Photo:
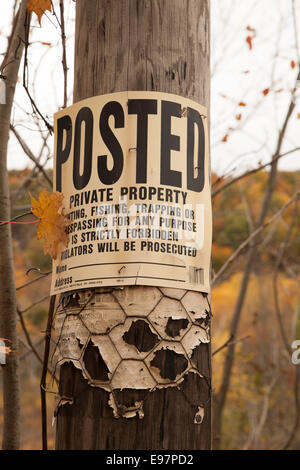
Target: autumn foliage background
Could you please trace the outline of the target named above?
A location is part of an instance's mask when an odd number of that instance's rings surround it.
[[[293,389],[294,367],[283,349],[277,324],[273,296],[273,276],[276,257],[287,227],[293,216],[293,208],[289,208],[282,221],[266,230],[265,239],[271,238],[272,242],[266,249],[262,246],[249,286],[239,332],[233,378],[225,413],[224,448],[243,448],[253,426],[257,426],[265,405],[269,411],[262,433],[252,445],[256,448],[279,448],[296,415],[293,406]],[[265,189],[267,172],[261,171],[246,180],[231,186],[214,199],[213,268],[216,272],[249,234],[249,228],[243,200],[249,201],[253,218]],[[22,427],[27,430],[23,434],[23,448],[40,448],[40,404],[39,385],[41,366],[26,345],[26,341],[20,327],[21,346],[20,350],[22,381]],[[278,281],[280,292],[280,304],[287,332],[300,338],[299,306],[300,302],[299,280],[300,272],[300,211],[294,224],[284,265],[280,269]],[[229,339],[229,326],[241,279],[245,258],[241,255],[213,289],[212,301],[213,317],[213,352]],[[26,275],[27,270],[33,267],[46,274],[51,269],[51,257],[44,255],[43,242],[36,239],[36,225],[13,225],[16,285],[20,286],[40,275],[33,271]],[[46,326],[48,299],[26,310],[27,306],[49,295],[49,275],[18,292],[18,304],[24,315],[26,324],[34,342],[39,344],[38,349],[42,352],[43,332]],[[286,203],[299,186],[300,172],[281,172],[278,179],[278,189],[272,200],[272,212],[276,213],[279,207]],[[214,355],[214,386],[217,390],[220,383],[223,357],[223,351]],[[30,173],[29,169],[22,171],[10,171],[11,192],[15,191],[20,180]],[[49,411],[50,447],[54,445],[53,429],[51,423],[55,402],[49,395]],[[30,206],[29,194],[25,190],[16,203],[21,206]],[[37,197],[41,189],[38,177],[31,186],[31,192]],[[299,434],[294,447],[300,447]],[[213,184],[218,180],[217,175],[213,175]],[[286,265],[293,271],[293,276],[286,269]],[[222,179],[221,185],[231,179]],[[20,212],[15,210],[13,216]]]
[[[299,45],[295,38],[292,5],[300,18],[300,5],[298,1],[285,2],[264,0],[265,10],[254,16],[258,2],[249,1],[246,9],[231,1],[213,0],[213,28],[212,45],[212,131],[211,135],[213,171],[212,177],[213,203],[213,250],[212,255],[213,277],[252,233],[268,186],[269,165],[236,181],[236,177],[250,170],[255,170],[271,160],[289,103],[297,93],[296,80],[299,69]],[[250,244],[245,247],[213,285],[212,298],[213,324],[213,387],[215,392],[219,392],[227,347],[219,349],[230,340],[236,343],[234,366],[223,419],[222,449],[281,449],[296,424],[292,448],[300,449],[300,395],[295,367],[284,343],[284,337],[288,338],[289,346],[294,339],[300,339],[300,209],[297,201],[266,227],[257,246],[257,254],[250,278],[237,334],[234,338],[230,338],[230,324],[240,289]],[[14,162],[9,173],[13,217],[31,210],[32,204],[29,192],[36,200],[44,188],[51,190],[52,137],[45,132],[44,125],[27,103],[27,111],[23,113],[16,105],[9,158]],[[49,300],[51,257],[44,254],[42,240],[36,240],[36,223],[12,224],[18,307],[37,352],[42,355]],[[42,365],[30,348],[23,328],[19,322],[21,378],[22,449],[41,449],[40,404],[39,385]],[[279,211],[300,188],[299,130],[300,106],[296,103],[283,144],[282,153],[291,151],[290,166],[280,167],[268,209],[267,220]],[[32,38],[32,56],[40,54],[34,65],[38,74],[49,51],[59,51],[60,32],[45,28],[52,21],[51,2],[45,0],[46,15],[35,20],[36,36]],[[50,105],[42,101],[41,94],[54,97],[54,92],[45,89],[32,73],[30,85],[43,114],[51,121],[51,112],[61,107],[61,96]],[[47,394],[48,405],[49,448],[54,448],[54,430],[51,419],[55,408],[54,396]],[[26,143],[43,167],[43,172],[30,160],[25,160],[29,156],[15,133]],[[263,16],[268,10],[272,21],[278,24],[278,36],[274,35]],[[70,0],[68,21],[74,26],[74,6]],[[12,169],[18,165],[15,154],[21,155],[26,162],[21,169]],[[52,76],[61,65],[59,58],[53,65]],[[25,221],[33,222],[37,219],[30,214]],[[35,132],[29,133],[22,126],[31,127]],[[27,98],[16,97],[23,105]],[[73,42],[73,34],[69,33],[68,42]],[[0,434],[2,418],[0,401]],[[71,104],[71,85],[68,98]],[[49,382],[53,391],[56,385]],[[37,28],[40,20],[43,28]],[[59,2],[53,2],[56,9]],[[289,10],[282,5],[289,5]]]

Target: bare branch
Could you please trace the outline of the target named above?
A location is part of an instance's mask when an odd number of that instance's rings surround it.
[[[212,281],[212,285],[214,285],[220,277],[225,271],[232,263],[241,253],[246,248],[247,248],[263,230],[281,216],[290,205],[294,203],[298,199],[300,195],[300,191],[297,191],[287,203],[267,221],[261,225],[249,235],[249,236],[237,249],[227,260],[220,269],[215,275]]]
[[[52,135],[53,131],[54,131],[53,127],[46,119],[42,114],[36,104],[30,93],[28,86],[28,57],[27,59],[29,42],[30,18],[30,14],[27,15],[27,21],[25,27],[25,38],[24,42],[25,48],[24,58],[23,75],[23,86],[26,92],[31,104],[34,111],[35,112],[39,115],[45,124],[51,135]]]
[[[64,78],[64,102],[63,107],[64,109],[67,105],[67,85],[68,71],[66,53],[66,39],[65,30],[64,9],[64,4],[63,0],[60,0],[60,19],[61,17],[60,25],[61,29],[62,51],[62,62]]]
[[[244,337],[233,341],[234,337],[234,335],[231,335],[229,339],[222,345],[213,352],[212,351],[212,356],[213,356],[231,344],[236,344],[239,342],[245,341],[245,340],[250,338],[250,335]]]
[[[18,307],[17,306],[17,311],[24,334],[26,338],[27,342],[33,353],[37,359],[42,365],[43,363],[42,359],[40,356],[33,343],[32,342],[31,338],[26,326],[22,313]]]
[[[25,313],[37,305],[43,302],[49,298],[49,295],[45,296],[32,303],[32,304],[25,308],[26,309],[20,310],[21,315],[22,314]]]
[[[42,279],[46,277],[44,276],[47,276],[52,272],[50,271],[34,279],[29,281],[24,284],[17,287],[16,290],[17,291],[22,289]]]
[[[43,365],[43,361],[31,339],[30,335],[26,326],[25,321],[21,312],[18,307],[17,310],[20,321],[22,328],[23,331],[29,347],[32,352],[40,363]],[[50,369],[48,365],[47,364],[47,369],[50,374],[53,375],[53,371]],[[55,381],[57,382],[57,377],[53,376]],[[43,341],[44,339],[40,340]]]
[[[14,217],[9,220],[5,221],[0,221],[0,227],[4,225],[11,224],[9,223],[27,224],[34,223],[38,222],[38,219],[33,221],[25,222],[14,222],[17,220],[24,217],[25,216],[30,215],[34,217],[35,217],[33,213],[31,211],[21,214]]]
[[[46,331],[45,336],[45,347],[44,354],[43,367],[41,377],[40,387],[41,391],[41,397],[42,419],[42,438],[43,450],[47,450],[48,445],[47,440],[47,418],[46,395],[45,391],[46,385],[46,380],[48,365],[50,346],[51,332],[56,296],[51,296],[50,300],[48,318]]]
[[[292,0],[292,12],[294,28],[295,42],[295,46],[297,53],[297,57],[298,65],[300,68],[300,58],[299,47],[299,43],[297,21],[295,4],[295,0]]]
[[[264,164],[262,164],[256,168],[251,170],[249,170],[242,174],[233,178],[222,185],[218,188],[213,191],[212,192],[212,198],[213,198],[221,192],[229,187],[233,184],[242,179],[256,173],[261,170],[269,166],[274,162],[276,162],[281,158],[297,151],[300,150],[300,147],[296,147],[296,148],[279,155],[272,160]]]
[[[39,162],[39,161],[35,156],[21,136],[12,124],[11,123],[10,128],[10,129],[14,134],[21,146],[23,150],[30,159],[34,162],[36,166],[40,171],[43,175],[51,187],[52,187],[52,181],[43,167]]]
[[[28,348],[28,349],[25,353],[21,355],[20,360],[21,361],[26,359],[26,356],[27,358],[30,354],[34,354],[33,353],[32,349]],[[44,338],[42,338],[34,344],[35,349],[36,348],[41,345],[44,341]],[[26,346],[28,347],[27,344]]]

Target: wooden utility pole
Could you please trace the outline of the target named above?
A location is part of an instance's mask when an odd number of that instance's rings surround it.
[[[76,0],[76,29],[74,102],[93,96],[116,92],[140,90],[172,93],[189,98],[209,108],[210,79],[209,58],[209,0],[88,0]],[[150,392],[145,390],[127,389],[117,391],[119,407],[127,409],[139,401],[143,402],[143,416],[127,418],[121,416],[117,419],[108,403],[109,393],[101,388],[90,386],[80,371],[71,363],[63,364],[60,373],[60,395],[67,404],[58,408],[56,444],[56,449],[121,449],[125,450],[144,449],[211,449],[211,387],[210,342],[201,342],[193,351],[193,361],[201,374],[188,373],[179,389],[175,387],[156,389]],[[188,292],[178,289],[137,286],[126,286],[122,292],[121,304],[135,309],[136,315],[148,309],[158,295],[162,296],[171,316],[172,309],[183,308],[205,311],[207,298],[200,293]],[[107,375],[107,368],[96,347],[89,346],[85,353],[85,362],[90,374],[101,379]],[[137,322],[131,344],[139,344],[140,351],[151,339],[146,328]],[[170,354],[161,365],[161,372],[167,377],[180,366]],[[107,312],[120,308],[111,295]],[[76,301],[75,296],[65,309],[71,311]],[[208,324],[210,314],[205,318]]]

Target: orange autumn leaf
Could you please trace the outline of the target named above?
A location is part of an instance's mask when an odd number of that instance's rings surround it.
[[[253,37],[251,36],[247,36],[246,39],[246,43],[247,41],[250,50],[252,50],[253,46],[252,45],[252,41]]]
[[[246,38],[246,41],[249,47],[249,50],[252,50],[253,48],[252,40],[256,37],[256,32],[255,28],[253,28],[247,25],[246,30],[252,33],[251,37],[249,34]]]
[[[262,92],[264,96],[268,95],[268,94],[270,90],[271,89],[267,88],[262,91]]]
[[[44,188],[37,200],[30,194],[32,206],[31,212],[39,218],[39,223],[37,229],[37,239],[44,238],[44,254],[49,253],[52,258],[56,259],[59,249],[60,243],[64,246],[68,246],[69,237],[66,231],[66,229],[70,223],[69,219],[61,213],[61,209],[64,197],[63,194],[58,192],[50,193]]]
[[[243,107],[247,106],[245,105],[247,104],[243,102],[239,102],[238,105],[238,106]]]
[[[45,11],[47,10],[51,12],[51,0],[28,0],[27,8],[28,12],[32,12],[33,11],[38,16],[38,20],[40,24],[41,22],[41,18]]]
[[[292,60],[290,64],[292,69],[294,69],[296,64],[294,60]]]
[[[242,117],[242,114],[237,114],[236,116],[236,120],[240,121]]]
[[[300,113],[298,113],[297,116],[298,119],[300,119]]]
[[[248,35],[246,38],[246,41],[249,47],[249,50],[252,50],[253,48],[252,40],[256,37],[256,32],[255,28],[248,26],[247,25],[246,30],[252,33],[252,35]]]
[[[223,137],[222,142],[227,142],[228,138],[228,134],[227,134]]]

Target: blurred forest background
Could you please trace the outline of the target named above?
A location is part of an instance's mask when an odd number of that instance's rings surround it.
[[[278,449],[285,443],[297,417],[294,392],[296,368],[284,346],[278,325],[278,308],[282,317],[283,326],[290,344],[294,338],[300,338],[300,237],[300,212],[291,207],[266,229],[250,280],[236,340],[235,360],[225,413],[222,447],[228,449],[254,448],[263,449]],[[36,229],[34,225],[13,225],[16,286],[26,286],[18,290],[18,306],[28,332],[38,354],[42,357],[44,332],[46,327],[49,300],[50,278],[33,271],[26,275],[27,269],[38,268],[43,273],[49,273],[51,266],[51,257],[44,255],[42,242],[36,240]],[[224,189],[214,199],[213,269],[216,273],[249,235],[262,198],[266,189],[268,172],[260,171]],[[41,363],[32,352],[21,324],[19,324],[22,391],[22,436],[23,448],[41,448],[39,383],[41,372]],[[226,343],[231,336],[230,325],[246,262],[246,249],[214,284],[212,296],[213,324],[213,352]],[[278,175],[277,186],[270,205],[270,216],[277,213],[299,188],[300,172],[282,171]],[[44,176],[30,178],[31,170],[10,171],[11,194],[16,194],[22,182],[28,178],[31,193],[36,197],[44,186]],[[224,357],[226,348],[213,356],[214,387],[217,391],[221,382]],[[16,199],[13,217],[31,206],[27,188]],[[50,393],[48,397],[49,411],[50,448],[54,446],[53,428],[51,424],[55,403]],[[288,231],[290,235],[284,254],[278,267],[278,255],[282,249],[282,245]],[[292,448],[300,448],[299,428]],[[219,179],[213,174],[213,187],[217,188]],[[231,178],[225,178],[219,185],[233,182]],[[51,389],[56,389],[51,381]],[[48,174],[51,179],[51,170]]]
[[[213,384],[215,399],[215,443],[221,449],[300,449],[300,366],[291,362],[293,340],[300,339],[300,212],[299,201],[300,179],[300,104],[297,99],[300,92],[298,24],[300,20],[300,0],[270,0],[239,2],[232,0],[212,0],[212,99],[211,140],[213,211],[212,292]],[[74,1],[65,1],[65,24],[67,35],[68,89],[63,87],[65,74],[62,65],[61,22],[55,21],[59,15],[59,1],[53,1],[54,12],[45,12],[41,26],[33,18],[27,65],[22,68],[13,107],[9,153],[9,183],[13,218],[31,210],[29,192],[36,197],[44,187],[51,191],[53,140],[44,122],[52,122],[52,114],[63,105],[64,99],[71,105],[74,26]],[[42,243],[36,240],[36,224],[12,224],[19,324],[21,387],[22,449],[41,449],[40,376],[49,301],[51,258],[44,255]],[[0,26],[1,52],[5,50],[11,26],[11,20],[20,2],[11,0],[7,2],[7,23]],[[52,419],[55,403],[55,395],[48,392],[49,448],[54,448],[54,430]],[[32,107],[22,83],[24,70],[29,74],[28,86],[32,97],[38,105],[43,118]],[[2,423],[2,403],[0,399],[0,435]],[[33,221],[35,217],[28,215],[25,222]],[[49,388],[56,389],[49,378]]]

